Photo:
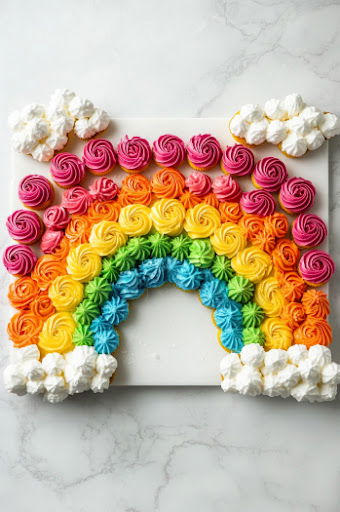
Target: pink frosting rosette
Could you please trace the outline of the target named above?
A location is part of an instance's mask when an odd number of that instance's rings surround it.
[[[51,162],[50,171],[54,181],[62,188],[69,188],[79,184],[83,179],[85,175],[85,165],[76,155],[66,152],[55,155]]]
[[[206,195],[211,192],[212,186],[212,179],[207,175],[197,171],[192,173],[186,178],[185,183],[190,192],[198,197],[202,197]]]
[[[271,157],[265,157],[257,162],[254,169],[253,173],[252,178],[254,185],[265,190],[269,192],[274,192],[278,191],[283,183],[287,180],[288,176],[287,170],[285,165],[282,161],[277,158]]]
[[[103,201],[107,201],[112,200],[116,197],[119,191],[119,187],[111,178],[101,177],[93,182],[89,188],[89,192],[93,200]]]
[[[41,250],[46,254],[50,254],[53,253],[56,248],[57,248],[64,236],[64,231],[60,230],[57,230],[47,229],[44,233],[41,239],[40,246]]]
[[[23,244],[31,245],[37,242],[40,238],[42,234],[43,230],[43,225],[41,220],[38,214],[32,211],[26,210],[16,210],[7,218],[6,225],[8,232],[12,239]]]
[[[52,186],[49,180],[43,176],[34,174],[25,176],[19,183],[18,190],[18,197],[26,207],[39,210],[43,209],[49,205],[53,201],[54,195],[54,191]]]
[[[241,198],[242,193],[241,189],[238,183],[229,175],[223,175],[215,178],[214,180],[212,189],[218,200],[222,202],[239,202],[240,196]]]
[[[44,211],[43,217],[43,221],[46,227],[46,228],[55,230],[64,229],[68,224],[70,219],[69,214],[63,206],[55,205],[48,208]]]
[[[117,149],[118,162],[122,169],[130,173],[138,173],[146,168],[149,164],[151,160],[152,154],[150,146],[147,140],[136,136],[129,139],[127,135],[119,142]]]
[[[274,199],[270,193],[264,190],[254,190],[252,191],[243,193],[243,194],[240,200],[240,204],[243,211],[247,213],[254,214],[265,217],[265,216],[272,215],[275,211],[275,203]]]
[[[96,175],[104,175],[108,173],[115,167],[116,163],[116,157],[113,145],[109,140],[103,139],[92,139],[87,142],[84,147],[83,154],[83,161],[90,172]]]
[[[232,175],[240,176],[244,176],[249,174],[253,171],[255,163],[254,158],[252,151],[248,148],[240,144],[237,144],[232,146],[227,146],[223,152],[222,159],[222,170]]]
[[[183,141],[179,137],[170,134],[166,134],[159,137],[153,144],[153,152],[156,163],[162,167],[177,167],[183,163],[185,156],[185,146]]]
[[[302,255],[299,264],[299,272],[302,278],[309,284],[313,286],[318,286],[327,283],[335,272],[335,263],[329,254],[321,250],[312,249],[306,252]]]
[[[292,177],[282,184],[279,195],[280,203],[283,209],[290,213],[302,213],[311,208],[314,203],[316,191],[314,186],[311,181],[308,180],[301,177]]]
[[[195,169],[199,171],[202,171],[211,169],[219,163],[222,153],[220,145],[216,138],[209,134],[201,134],[192,136],[187,146],[187,155],[189,164]]]
[[[294,240],[299,247],[304,248],[314,247],[320,245],[324,241],[327,236],[327,227],[324,221],[318,216],[314,214],[301,214],[293,221],[292,228],[292,233]]]
[[[6,248],[3,254],[3,263],[7,271],[11,274],[15,276],[22,276],[30,274],[34,267],[37,261],[37,257],[31,248],[25,245],[18,244],[16,245],[12,245]]]
[[[88,191],[84,188],[80,186],[77,186],[70,189],[64,191],[61,205],[71,214],[86,214],[89,204],[93,201]]]

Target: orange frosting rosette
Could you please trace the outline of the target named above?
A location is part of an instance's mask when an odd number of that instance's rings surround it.
[[[306,315],[305,310],[303,306],[300,302],[290,302],[284,306],[281,318],[286,321],[290,328],[295,329],[306,320]]]
[[[183,193],[179,198],[179,199],[185,208],[186,209],[192,208],[196,205],[203,201],[202,200],[201,198],[193,194],[187,189],[183,191]]]
[[[294,332],[294,340],[295,344],[305,344],[308,348],[314,345],[318,344],[326,346],[330,345],[332,340],[332,331],[331,327],[325,319],[321,318],[315,318],[309,316]]]
[[[105,202],[98,201],[94,201],[89,207],[87,213],[87,217],[91,225],[102,221],[103,220],[107,220],[117,222],[119,217],[121,206],[117,201],[103,201]]]
[[[264,226],[264,222],[263,217],[253,214],[244,214],[239,223],[246,231],[247,237],[248,239],[253,240],[255,236],[256,235],[261,231],[263,230]]]
[[[19,348],[32,344],[36,344],[38,341],[38,336],[42,329],[43,325],[43,321],[41,317],[35,315],[30,311],[20,311],[11,318],[7,328],[8,336],[13,342],[14,347]]]
[[[159,198],[177,198],[183,193],[185,186],[185,180],[184,175],[175,169],[171,168],[165,168],[161,169],[154,174],[151,181],[151,187],[154,194]]]
[[[45,255],[39,258],[32,272],[31,276],[37,283],[41,291],[42,290],[47,290],[54,279],[59,275],[66,274],[66,266],[65,261],[60,259],[54,255]]]
[[[53,252],[52,254],[56,257],[60,259],[60,260],[64,260],[66,257],[69,251],[70,242],[66,236],[64,236],[61,241],[60,243],[57,247]]]
[[[223,202],[219,204],[219,209],[221,217],[221,221],[222,223],[227,222],[232,222],[236,223],[240,220],[243,215],[241,208],[239,203],[229,202]]]
[[[285,237],[288,231],[289,227],[289,223],[286,215],[276,212],[275,213],[264,218],[264,226],[267,231],[273,234],[273,236],[277,238],[281,238]]]
[[[51,299],[49,297],[48,292],[44,291],[39,293],[34,299],[29,307],[34,315],[42,317],[44,320],[48,318],[54,314],[56,310],[52,303]]]
[[[91,227],[91,223],[87,215],[73,215],[68,224],[65,231],[65,235],[68,239],[71,245],[74,245],[82,243],[86,243],[88,240]]]
[[[39,291],[39,288],[35,280],[34,280],[29,276],[24,276],[15,280],[9,287],[8,294],[8,298],[12,306],[17,309],[21,310],[28,309],[32,301]]]
[[[318,290],[312,289],[308,289],[303,295],[301,301],[303,305],[307,315],[317,318],[321,318],[325,319],[329,315],[330,311],[330,306],[329,301],[327,295],[323,292]]]
[[[130,204],[141,204],[147,206],[151,204],[152,198],[152,194],[151,185],[147,178],[140,174],[126,176],[122,181],[121,188],[120,192],[118,196],[118,202],[122,207],[126,206]]]
[[[264,251],[268,253],[271,253],[275,247],[276,243],[276,240],[274,236],[269,232],[265,229],[261,230],[252,236],[252,244],[255,245],[260,248]]]
[[[289,272],[281,273],[277,274],[278,279],[280,284],[281,291],[287,301],[296,301],[300,300],[306,288],[306,283],[297,272],[293,271],[287,271]]]
[[[219,205],[220,203],[216,196],[212,191],[201,198],[203,203],[207,204],[216,208],[217,210],[219,207]]]
[[[286,239],[280,239],[277,243],[275,248],[272,253],[272,257],[274,265],[276,266],[279,271],[285,272],[296,269],[298,260],[299,258],[300,252],[296,244],[292,240]]]

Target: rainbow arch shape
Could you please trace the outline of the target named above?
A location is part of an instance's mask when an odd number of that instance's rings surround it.
[[[38,286],[40,294],[49,297],[51,309],[36,326],[25,308],[16,314],[12,323],[25,322],[28,326],[22,343],[15,338],[11,364],[5,369],[7,389],[18,394],[41,393],[52,403],[59,402],[69,395],[89,390],[100,393],[109,387],[117,368],[115,354],[120,342],[117,326],[128,318],[129,301],[139,298],[147,288],[157,288],[169,282],[185,291],[198,291],[202,304],[212,309],[212,317],[218,332],[218,341],[227,354],[221,363],[222,390],[254,395],[263,393],[269,396],[293,396],[298,400],[322,401],[334,398],[340,377],[339,365],[333,363],[327,346],[330,342],[330,329],[323,318],[313,338],[303,340],[303,321],[297,320],[287,310],[287,303],[297,303],[308,288],[296,271],[300,251],[283,233],[276,237],[276,245],[271,247],[273,235],[261,239],[261,227],[274,221],[275,214],[265,218],[243,215],[237,203],[232,203],[230,216],[214,197],[191,204],[178,197],[153,197],[149,204],[134,202],[122,205],[119,200],[111,201],[108,210],[99,205],[96,218],[90,211],[91,203],[85,214],[72,216],[63,238],[53,254],[40,257],[30,277]],[[313,363],[321,360],[319,374],[311,378]],[[281,276],[283,265],[288,265],[287,273],[295,278],[290,281]],[[106,218],[100,221],[100,210]]]

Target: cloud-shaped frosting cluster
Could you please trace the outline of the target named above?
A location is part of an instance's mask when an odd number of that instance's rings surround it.
[[[20,110],[16,110],[11,113],[8,120],[12,135],[12,145],[15,150],[27,154],[31,154],[33,158],[39,161],[48,161],[52,158],[54,151],[62,149],[66,144],[68,139],[68,133],[73,129],[79,138],[86,139],[105,129],[109,123],[109,116],[105,111],[95,107],[90,100],[78,96],[68,89],[57,89],[53,93],[47,106],[39,104],[29,104]]]
[[[340,365],[331,361],[331,353],[329,349],[321,345],[314,345],[308,351],[305,345],[293,345],[286,350],[274,349],[265,352],[261,345],[252,343],[244,346],[240,354],[231,353],[224,357],[220,364],[220,371],[222,379],[221,387],[225,391],[238,392],[243,395],[256,396],[262,394],[270,397],[279,396],[286,398],[291,396],[298,401],[320,402],[333,400],[337,392],[337,386],[340,382]]]
[[[95,393],[104,391],[109,388],[111,378],[117,368],[117,361],[112,355],[98,354],[93,347],[83,345],[77,346],[71,351],[63,355],[58,353],[49,353],[40,361],[40,354],[37,345],[32,344],[22,348],[13,349],[10,356],[10,364],[4,369],[4,384],[7,391],[18,395],[31,394],[42,394],[49,403],[57,403],[63,401],[67,396],[83,392],[91,389]]]
[[[267,142],[279,145],[280,149],[289,156],[298,157],[303,156],[307,150],[316,150],[323,144],[325,140],[340,134],[340,120],[335,114],[322,112],[314,106],[307,105],[299,94],[294,93],[287,96],[282,100],[272,98],[266,101],[263,109],[260,105],[250,104],[243,105],[240,110],[232,119],[230,123],[230,131],[236,137],[244,140],[251,145],[257,145]]]

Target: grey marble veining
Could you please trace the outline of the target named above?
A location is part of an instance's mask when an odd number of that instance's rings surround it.
[[[229,395],[212,388],[146,388],[112,389],[102,396],[86,394],[53,407],[34,399],[9,396],[0,388],[0,501],[8,512],[42,510],[87,512],[94,509],[119,512],[166,512],[194,510],[198,512],[246,511],[283,512],[338,512],[340,505],[340,443],[340,400],[320,405],[298,404],[291,400],[261,398],[253,399]],[[3,135],[0,151],[2,181],[0,211],[2,219],[8,212],[9,152],[6,123],[7,114],[14,108],[30,101],[45,101],[53,88],[67,86],[105,106],[112,116],[212,116],[229,115],[242,103],[298,91],[310,102],[340,114],[339,86],[340,78],[340,2],[324,0],[246,0],[238,1],[188,0],[158,1],[60,0],[56,2],[4,0],[1,5],[0,36],[2,71],[0,103],[0,128]],[[340,149],[338,139],[331,142],[330,163],[331,249],[340,270],[340,236],[336,236],[340,219]],[[338,272],[331,284],[332,314],[335,341],[333,353],[340,362]],[[1,367],[6,359],[6,313],[3,314],[0,330]],[[0,271],[1,307],[5,312],[7,275]],[[2,223],[0,239],[1,250],[8,242]]]

